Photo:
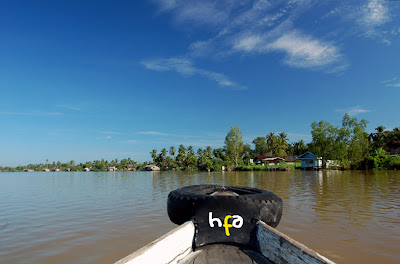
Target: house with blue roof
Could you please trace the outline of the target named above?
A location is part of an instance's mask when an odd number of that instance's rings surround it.
[[[301,162],[301,169],[322,169],[323,164],[322,159],[322,157],[318,157],[314,154],[310,152],[305,152],[305,153],[298,157],[296,160],[300,160]]]

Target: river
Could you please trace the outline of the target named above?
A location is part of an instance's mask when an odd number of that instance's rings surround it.
[[[202,184],[212,184],[248,186],[270,190],[282,198],[284,205],[282,220],[277,229],[333,260],[339,263],[400,263],[400,171],[326,171],[322,172],[300,171],[286,172],[215,172],[211,173],[195,172],[38,172],[0,173],[0,263],[113,263],[176,227],[168,218],[166,210],[168,193],[172,190],[185,185]]]

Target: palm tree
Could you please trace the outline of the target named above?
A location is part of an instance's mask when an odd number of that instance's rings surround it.
[[[388,134],[385,131],[386,128],[384,126],[380,126],[376,128],[375,127],[376,133],[372,133],[370,136],[372,138],[374,147],[376,149],[384,147],[385,143],[386,134]]]
[[[211,159],[212,152],[212,148],[209,146],[208,145],[204,151],[204,155],[208,157],[207,158]]]
[[[267,149],[271,154],[274,154],[276,152],[277,146],[277,138],[273,132],[271,132],[266,135]]]
[[[183,164],[183,163],[186,157],[186,148],[181,144],[179,147],[178,152],[178,156],[177,154],[176,160],[178,164],[179,167],[180,165],[180,167],[185,164]]]
[[[167,155],[167,151],[164,147],[161,151],[161,154],[160,152],[162,160],[166,160],[165,159]]]
[[[304,153],[307,149],[307,147],[305,143],[304,144],[304,140],[299,140],[299,141],[292,144],[293,146],[293,155],[300,155]]]
[[[173,158],[175,156],[176,150],[174,146],[171,146],[169,149],[169,153]]]
[[[185,161],[185,165],[189,167],[190,169],[191,167],[192,166],[196,166],[197,160],[196,156],[195,155],[194,150],[192,146],[189,146],[187,150],[187,153]]]
[[[158,150],[154,149],[150,152],[151,157],[152,155],[153,161],[154,162],[156,162],[157,155],[157,151]]]
[[[288,148],[287,138],[287,134],[283,132],[280,132],[277,141],[277,155],[280,156],[286,156],[287,154],[286,152]]]
[[[197,151],[197,157],[200,159],[203,157],[204,153],[202,148],[199,148]]]

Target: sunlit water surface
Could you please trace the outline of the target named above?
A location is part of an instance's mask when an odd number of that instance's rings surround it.
[[[58,172],[0,173],[0,259],[2,263],[113,263],[176,227],[169,221],[166,210],[167,195],[172,190],[185,185],[202,184],[215,184],[258,187],[272,191],[282,198],[284,203],[284,214],[278,229],[338,263],[400,263],[400,171],[354,172],[329,171],[321,172],[297,172],[218,172],[212,173],[176,172]]]

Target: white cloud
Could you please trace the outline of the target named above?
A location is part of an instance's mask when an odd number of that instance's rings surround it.
[[[194,57],[220,57],[229,56],[237,52],[257,54],[265,54],[277,51],[285,53],[284,63],[292,67],[319,69],[323,67],[335,67],[335,70],[324,72],[336,72],[347,68],[348,64],[344,63],[344,56],[332,42],[322,41],[317,37],[302,33],[294,28],[296,18],[317,4],[313,1],[269,1],[263,0],[249,1],[231,1],[227,0],[213,1],[208,0],[200,1],[203,4],[193,4],[198,1],[185,0],[187,1],[164,1],[158,2],[162,10],[169,10],[180,23],[187,25],[191,23],[196,25],[203,23],[219,24],[216,31],[209,39],[194,41],[189,47],[188,55]],[[216,75],[209,71],[197,69],[185,59],[170,59],[156,62],[150,61],[143,62],[148,69],[159,70],[173,69],[183,75],[201,74],[209,77]],[[215,14],[217,6],[221,8],[222,14],[218,20],[214,20],[210,14]],[[232,81],[226,81],[227,77],[218,84],[224,86],[236,86]],[[189,14],[191,19],[181,19]],[[212,9],[208,15],[203,14]],[[376,14],[373,18],[378,19]],[[196,13],[192,9],[197,9]]]
[[[262,41],[260,37],[261,36],[247,36],[245,37],[240,39],[239,38],[235,44],[234,43],[233,49],[237,50],[241,50],[247,52],[249,52],[255,50],[256,48]]]
[[[231,87],[232,90],[246,90],[247,88],[248,87],[239,85],[232,81],[226,76],[222,74],[214,72],[202,70],[200,70],[199,73],[200,74],[207,77],[212,80],[216,81],[220,86],[227,87]]]
[[[307,36],[302,35],[297,32],[290,32],[277,39],[277,40],[267,45],[267,49],[282,51],[286,53],[284,61],[287,64],[294,67],[303,68],[310,68],[319,67],[332,64],[341,61],[342,55],[336,47],[329,43],[325,43]]]
[[[394,77],[394,78],[382,81],[381,82],[383,85],[384,83],[386,87],[400,87],[400,82],[396,81],[399,79],[396,77]]]
[[[191,61],[187,59],[183,58],[170,58],[168,59],[161,58],[157,59],[145,60],[141,63],[148,69],[158,71],[175,71],[185,76],[190,76],[195,74],[197,70],[193,66]]]
[[[359,13],[358,23],[364,32],[367,37],[378,37],[382,35],[381,27],[391,21],[391,18],[389,10],[385,1],[377,0],[369,0],[362,6],[360,14]],[[388,39],[384,39],[383,43],[390,46],[391,42]]]
[[[152,131],[147,131],[143,132],[136,132],[139,134],[154,135],[158,135],[169,136],[167,135],[169,134],[160,132]]]
[[[220,60],[239,53],[251,56],[258,55],[267,55],[273,52],[283,52],[283,63],[291,67],[318,70],[328,73],[336,73],[345,71],[350,66],[338,43],[344,37],[358,35],[361,30],[364,36],[376,38],[385,45],[391,45],[390,36],[400,33],[400,28],[391,29],[387,27],[388,23],[393,20],[395,12],[387,1],[377,0],[346,2],[334,4],[311,0],[281,0],[277,1],[257,0],[205,0],[201,1],[191,0],[161,0],[154,1],[162,12],[168,12],[172,15],[172,19],[180,25],[180,29],[201,28],[209,37],[194,40],[188,47],[188,51],[181,57],[143,61],[143,64],[149,69],[161,71],[171,70],[186,76],[201,75],[214,80],[221,86],[234,87],[241,89],[246,89],[238,85],[219,73],[195,67],[193,60],[200,57]],[[310,15],[309,26],[304,18],[299,24],[300,19]],[[196,31],[190,30],[191,36]]]
[[[382,81],[380,82],[382,83],[386,83],[395,81],[399,78],[395,77],[394,78]]]
[[[159,0],[154,2],[160,3],[158,4],[161,6],[161,10],[165,11],[168,10],[174,9],[177,5],[178,0]]]
[[[63,108],[76,111],[80,111],[81,109],[77,107],[69,105],[58,105],[55,107],[62,108]]]
[[[112,136],[106,136],[106,139],[112,139]]]
[[[119,132],[107,131],[98,131],[98,133],[105,134],[122,135],[120,134],[123,134]]]
[[[185,24],[189,23],[196,26],[216,26],[222,24],[228,20],[230,16],[231,11],[236,7],[240,6],[244,3],[248,2],[248,0],[237,1],[225,0],[221,0],[217,1],[213,0],[204,0],[200,1],[196,0],[152,0],[158,4],[160,12],[168,11],[173,13],[173,18],[175,22],[181,24]]]
[[[237,84],[224,75],[220,73],[215,72],[202,69],[195,67],[190,59],[182,58],[171,58],[167,59],[162,58],[158,59],[145,60],[141,63],[148,69],[158,71],[174,71],[186,77],[195,75],[199,75],[204,76],[211,80],[215,81],[221,86],[226,87],[230,87],[235,90],[236,89],[246,89],[246,87]]]
[[[137,140],[125,140],[120,142],[123,142],[121,143],[130,144],[136,144],[137,142]]]
[[[358,106],[354,106],[352,107],[351,107],[343,109],[337,109],[336,112],[344,112],[348,114],[350,116],[354,116],[359,114],[371,112],[371,110],[363,108],[364,107]]]
[[[400,34],[400,27],[396,29],[392,29],[390,33],[393,35],[397,35]]]
[[[181,144],[185,146],[186,147],[190,146],[197,147],[205,147],[209,146],[211,147],[222,146],[223,144],[223,140],[221,141],[207,140],[203,140],[189,141],[182,140],[178,141],[171,141],[167,143],[173,145],[177,145],[177,146]]]
[[[45,112],[37,111],[33,111],[31,112],[0,112],[0,115],[14,115],[31,116],[59,116],[63,115],[63,113],[57,112]]]
[[[363,9],[363,15],[362,20],[361,22],[368,26],[379,26],[384,24],[390,21],[390,19],[389,12],[387,6],[384,5],[384,1],[378,0],[371,0],[367,3],[366,3]]]
[[[141,155],[146,154],[146,155],[149,153],[137,152],[100,152],[99,155],[104,156],[109,156],[114,159],[116,157],[114,156],[126,155],[133,156],[137,155]]]
[[[394,83],[385,85],[388,87],[400,87],[400,81],[399,83]]]

